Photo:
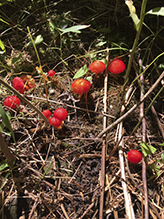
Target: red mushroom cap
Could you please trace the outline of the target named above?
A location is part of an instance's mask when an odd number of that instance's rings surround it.
[[[55,75],[55,71],[53,70],[49,70],[48,72],[48,76],[51,77]]]
[[[9,108],[14,109],[17,107],[19,107],[20,101],[20,99],[13,95],[14,96],[8,96],[4,101],[4,105]]]
[[[142,154],[137,150],[133,150],[135,149],[131,150],[127,153],[127,158],[129,161],[130,162],[134,164],[138,164],[142,159]]]
[[[23,94],[25,90],[24,89],[24,84],[23,80],[19,77],[15,77],[13,80],[13,87],[22,94]]]
[[[106,65],[101,61],[97,60],[98,61],[94,61],[94,62],[90,64],[89,69],[90,71],[97,74],[102,72],[106,69]]]
[[[125,65],[123,61],[119,59],[113,59],[113,60],[109,62],[107,67],[108,71],[115,74],[119,74],[123,72],[125,69]]]
[[[22,79],[24,84],[26,84],[24,86],[26,90],[27,90],[31,89],[29,90],[34,91],[36,87],[35,81],[34,77],[33,79],[31,75],[22,75],[20,78]]]
[[[71,85],[73,92],[77,94],[83,94],[89,91],[90,87],[91,87],[91,83],[87,80],[83,79],[78,79],[74,81],[73,82]]]
[[[47,110],[45,110],[42,112],[46,118],[49,118],[51,114],[51,112],[50,111],[46,109]]]
[[[49,120],[49,124],[55,127],[59,127],[62,123],[62,121],[61,121],[55,117],[51,117]]]
[[[61,121],[63,121],[67,118],[68,114],[66,110],[67,109],[62,108],[58,108],[54,111],[54,115],[53,113],[54,117],[55,117]]]

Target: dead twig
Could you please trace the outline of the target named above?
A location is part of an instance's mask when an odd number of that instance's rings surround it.
[[[124,142],[122,138],[123,134],[123,122],[122,120],[118,126],[119,130],[119,132],[118,141],[120,142],[119,145],[119,158],[121,174],[121,182],[123,190],[125,202],[125,208],[126,214],[129,219],[135,219],[134,212],[132,204],[131,197],[129,193],[127,188],[126,177],[125,171],[124,158],[124,154],[123,150],[124,146]],[[130,94],[131,93],[133,88],[133,83],[129,88],[129,90],[126,95],[125,98],[125,104],[128,101]],[[121,109],[121,113],[123,113],[125,109],[125,105],[122,105]]]
[[[146,172],[146,164],[144,158],[142,161],[142,176],[144,192],[145,206],[145,219],[148,219],[149,218],[149,214],[148,197],[147,185]],[[140,106],[140,119],[142,119],[142,141],[146,143],[146,120],[144,116],[144,102],[142,102]],[[144,96],[144,76],[145,75],[141,74],[140,79],[141,84],[141,88],[140,99],[142,100]]]
[[[164,138],[164,131],[160,121],[157,114],[155,109],[153,105],[151,107],[151,111],[155,119],[159,129],[161,133],[163,140]]]
[[[105,161],[106,145],[106,141],[105,136],[106,136],[104,132],[104,138],[102,146],[102,152],[101,165],[100,182],[100,187],[101,191],[100,192],[100,207],[99,218],[102,219],[104,218],[104,199],[105,183]],[[107,111],[107,89],[108,79],[108,75],[107,68],[105,72],[104,85],[104,97],[103,101],[104,105],[104,113],[108,112]],[[103,130],[107,129],[106,128],[106,124],[107,118],[104,114],[103,119]],[[109,52],[107,47],[107,55],[106,59],[108,60],[108,56]]]
[[[136,104],[128,111],[114,122],[110,125],[104,130],[100,133],[98,134],[96,138],[100,138],[107,132],[111,129],[113,128],[122,121],[128,116],[143,102],[150,94],[158,84],[164,76],[164,70],[162,73],[156,81],[152,86],[143,97],[140,101]]]

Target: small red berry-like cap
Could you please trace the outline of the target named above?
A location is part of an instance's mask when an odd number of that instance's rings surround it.
[[[20,101],[20,99],[15,96],[8,96],[4,101],[4,105],[8,108],[15,109],[17,107],[19,107]]]
[[[138,164],[142,159],[142,154],[137,150],[130,150],[127,154],[127,158],[129,161],[130,162],[134,164]]]
[[[97,60],[98,61],[94,61],[94,62],[90,64],[89,69],[91,72],[96,73],[96,74],[101,73],[106,69],[106,65],[101,61]]]
[[[68,114],[66,110],[67,109],[62,108],[58,108],[54,111],[54,115],[53,113],[54,117],[55,117],[61,121],[63,121],[67,118]]]
[[[35,81],[34,77],[33,79],[31,75],[23,75],[19,77],[23,80],[23,82],[25,85],[24,86],[26,90],[27,90],[31,89],[29,90],[34,91],[36,87]]]
[[[108,71],[115,74],[119,74],[123,72],[125,69],[125,65],[123,61],[119,59],[113,59],[113,60],[109,62],[107,67]]]
[[[13,80],[13,87],[22,94],[23,94],[25,90],[24,89],[24,84],[23,80],[19,77],[15,77]]]
[[[62,123],[63,122],[58,119],[54,117],[51,117],[49,120],[49,124],[55,127],[59,127]]]
[[[55,75],[55,71],[53,70],[49,70],[48,72],[48,76],[51,77]]]
[[[46,118],[48,118],[52,115],[51,114],[50,110],[46,110],[48,109],[45,110],[42,112]]]
[[[90,87],[91,87],[91,83],[87,80],[83,79],[78,79],[74,81],[73,82],[71,85],[73,92],[77,94],[83,94],[89,91]]]

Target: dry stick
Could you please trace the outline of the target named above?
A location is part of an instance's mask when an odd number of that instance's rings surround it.
[[[147,187],[146,170],[146,164],[144,158],[142,161],[142,176],[144,192],[145,204],[145,219],[149,219],[149,214],[148,197]],[[146,120],[144,116],[144,102],[142,102],[140,106],[140,119],[142,119],[142,141],[146,143]],[[144,77],[143,73],[140,77],[141,87],[141,91],[140,98],[142,101],[144,94]]]
[[[38,113],[44,121],[45,124],[44,125],[42,128],[47,127],[45,126],[49,125],[48,120],[38,108],[34,105],[27,99],[15,89],[6,82],[1,78],[0,79],[0,83],[1,83],[6,87],[13,92],[14,92],[14,94],[18,96],[20,99],[26,103]]]
[[[104,198],[105,182],[105,160],[106,144],[105,136],[104,134],[104,138],[102,146],[102,152],[101,165],[100,182],[100,190],[101,188],[100,197],[100,206],[99,219],[103,219],[104,218],[103,214],[104,208]],[[105,73],[104,84],[104,97],[103,101],[104,105],[104,113],[108,112],[107,111],[107,91],[108,77],[108,73],[106,69]],[[107,118],[104,114],[103,121],[103,130],[107,129],[106,128],[106,122]],[[106,58],[108,61],[108,48],[107,51],[107,58]]]
[[[122,121],[128,116],[143,102],[150,94],[158,84],[160,81],[164,76],[164,70],[162,73],[156,81],[148,91],[138,103],[136,104],[128,111],[114,122],[110,125],[104,130],[98,134],[96,138],[100,138],[107,132],[111,129],[115,127],[116,125]]]
[[[157,123],[159,129],[162,135],[163,140],[164,138],[164,131],[160,121],[157,114],[155,109],[153,105],[152,104],[151,109],[152,113]]]
[[[119,146],[119,158],[121,173],[121,182],[123,190],[125,202],[125,207],[126,215],[128,219],[135,219],[134,212],[130,195],[127,188],[125,172],[124,158],[124,154],[123,150],[124,146],[124,142],[122,138],[123,130],[123,121],[118,125],[119,127],[119,132],[118,141],[120,141]],[[133,84],[131,84],[130,88],[129,86],[129,90],[126,94],[125,99],[125,104],[128,101],[130,94],[131,93],[133,88]],[[125,110],[125,105],[122,105],[121,109],[121,113],[123,113]],[[121,138],[121,142],[120,140]]]

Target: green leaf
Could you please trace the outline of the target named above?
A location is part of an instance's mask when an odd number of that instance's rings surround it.
[[[159,70],[160,69],[164,69],[164,64],[162,63],[158,65]]]
[[[0,114],[3,120],[3,121],[11,133],[14,141],[16,144],[14,133],[12,128],[8,117],[6,113],[1,104],[0,105]]]
[[[63,33],[61,34],[64,34],[70,32],[77,33],[81,33],[81,31],[79,30],[84,29],[90,27],[90,25],[77,25],[64,29],[57,28]]]
[[[164,153],[161,154],[161,159],[164,160]]]
[[[85,64],[84,66],[80,68],[76,74],[74,75],[73,79],[77,79],[81,77],[87,73],[88,69],[87,65]]]
[[[5,47],[1,40],[0,41],[0,47],[2,50],[1,52],[0,50],[0,54],[2,54],[6,52]]]
[[[38,35],[35,39],[34,41],[35,45],[37,45],[43,42],[43,38],[42,35]]]
[[[42,35],[38,35],[34,40],[35,45],[37,45],[43,42],[43,38]],[[32,45],[32,44],[31,40],[30,42],[25,45],[27,46]]]
[[[0,132],[2,132],[5,126],[6,125],[2,122],[0,125]]]
[[[155,8],[147,12],[146,14],[148,14],[160,16],[164,16],[164,7],[159,7]]]
[[[88,80],[92,85],[92,76],[89,76],[84,79]]]
[[[162,143],[158,145],[163,146],[164,146],[164,143]]]
[[[7,166],[8,168],[8,165],[7,160],[2,160],[1,163],[0,167],[0,171],[3,171]]]
[[[13,57],[12,60],[12,64],[16,63],[21,59],[22,55],[21,53],[18,57]]]
[[[141,149],[142,147],[142,152],[145,157],[150,154],[154,154],[156,150],[156,148],[152,146],[147,144],[148,143],[141,142],[140,145]]]
[[[160,174],[160,167],[155,164],[151,164],[150,167],[150,168],[154,170],[159,177]]]
[[[99,43],[94,46],[96,47],[100,47],[107,43],[106,41],[104,42],[99,42]]]

